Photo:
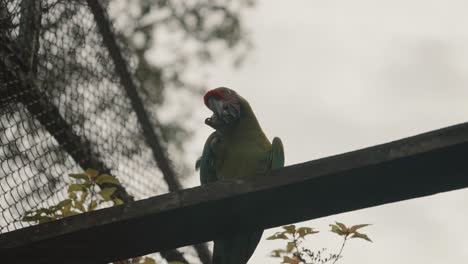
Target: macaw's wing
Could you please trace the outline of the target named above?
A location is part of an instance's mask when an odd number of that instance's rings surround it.
[[[284,166],[284,162],[285,160],[284,155],[284,151],[282,142],[280,138],[279,137],[275,137],[273,140],[272,145],[272,163],[271,168],[274,169],[280,168]]]
[[[209,183],[214,182],[218,180],[216,173],[216,164],[221,160],[221,156],[220,145],[221,145],[220,138],[217,132],[213,132],[208,138],[204,146],[203,152],[201,157],[199,161],[197,161],[196,167],[200,166],[200,180],[202,185]]]

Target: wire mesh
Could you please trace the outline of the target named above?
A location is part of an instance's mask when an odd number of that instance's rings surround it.
[[[109,171],[118,177],[126,191],[137,200],[168,191],[162,175],[153,159],[150,148],[145,144],[141,127],[116,73],[96,26],[94,18],[85,1],[53,0],[46,1],[32,0],[0,0],[0,182],[0,234],[30,225],[19,221],[26,211],[53,205],[67,196],[66,186],[71,182],[67,174],[80,172],[86,167]]]

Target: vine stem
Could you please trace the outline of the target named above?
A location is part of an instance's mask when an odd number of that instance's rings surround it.
[[[344,238],[344,239],[339,252],[337,256],[337,257],[332,264],[334,264],[338,261],[341,256],[343,250],[346,242],[347,240],[348,235],[347,234]]]
[[[296,233],[294,233],[293,236],[293,242],[296,249],[297,254],[298,252],[297,256],[299,259],[301,261],[305,263],[307,262],[302,258],[302,257],[300,253],[300,251],[298,247],[298,238],[296,238]]]

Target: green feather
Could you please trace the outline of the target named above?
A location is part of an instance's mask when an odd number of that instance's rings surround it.
[[[199,162],[200,166],[200,178],[201,184],[205,184],[224,179],[246,179],[259,177],[267,175],[272,169],[276,169],[284,166],[284,154],[282,142],[279,138],[275,137],[272,143],[268,140],[261,128],[250,106],[246,100],[240,97],[241,115],[237,125],[232,129],[221,134],[217,132],[212,133],[207,140],[204,146],[203,152]],[[213,264],[245,264],[251,256],[260,240],[263,231],[239,233],[227,239],[215,240],[213,254]]]

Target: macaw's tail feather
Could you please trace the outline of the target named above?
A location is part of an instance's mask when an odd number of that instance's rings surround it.
[[[261,238],[263,231],[259,231],[252,233],[240,233],[233,236],[228,239],[218,240],[214,240],[213,259],[212,264],[246,264],[254,252]]]
[[[197,171],[200,169],[201,165],[201,161],[202,157],[201,157],[196,160],[195,169]]]

